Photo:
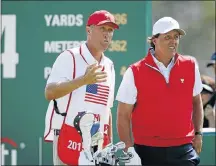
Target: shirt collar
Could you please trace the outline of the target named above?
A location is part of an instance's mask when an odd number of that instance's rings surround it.
[[[80,49],[80,53],[83,58],[86,62],[86,63],[90,65],[96,63],[98,63],[98,61],[93,57],[88,48],[86,44],[86,42],[82,44],[81,43]],[[104,64],[104,53],[101,58],[100,65]]]
[[[152,55],[154,62],[158,65],[156,66],[161,65],[159,66],[163,65],[164,66],[162,62],[158,61],[156,57],[155,56],[155,52],[153,48],[149,48],[151,49],[149,50],[151,54],[151,57]],[[167,67],[168,68],[172,67],[174,63],[175,59],[175,57],[173,57]]]

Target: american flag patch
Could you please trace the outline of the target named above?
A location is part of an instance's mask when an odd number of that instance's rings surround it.
[[[109,95],[109,86],[102,85],[96,84],[90,84],[86,86],[85,101],[94,103],[99,104],[105,105],[106,107],[108,99]]]

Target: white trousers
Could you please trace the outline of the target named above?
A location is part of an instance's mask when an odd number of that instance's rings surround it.
[[[67,165],[63,163],[59,158],[57,148],[58,142],[58,138],[59,136],[54,135],[53,146],[53,162],[54,166],[55,166],[59,165],[57,166],[62,165]]]

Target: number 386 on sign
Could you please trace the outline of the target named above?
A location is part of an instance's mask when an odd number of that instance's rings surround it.
[[[125,13],[113,13],[114,16],[117,24],[120,25],[120,24],[124,25],[127,24],[127,14]]]

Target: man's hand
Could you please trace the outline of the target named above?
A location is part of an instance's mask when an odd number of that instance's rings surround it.
[[[207,105],[204,111],[205,118],[206,117],[209,121],[210,118],[215,116],[215,114],[214,110],[211,105]]]
[[[202,136],[200,135],[195,135],[193,141],[192,140],[193,147],[197,153],[197,154],[201,154],[200,153],[202,149]]]
[[[128,165],[142,165],[141,160],[139,156],[136,152],[134,148],[135,147],[129,147],[126,153],[127,155],[127,153],[131,153],[132,157],[130,160],[130,162],[124,164],[127,166]]]
[[[105,71],[101,71],[102,66],[99,65],[98,67],[96,63],[94,64],[93,64],[87,67],[86,73],[85,73],[84,77],[84,81],[86,85],[88,84],[92,84],[96,83],[105,82],[107,77],[107,73]],[[98,70],[100,71],[97,71]]]

